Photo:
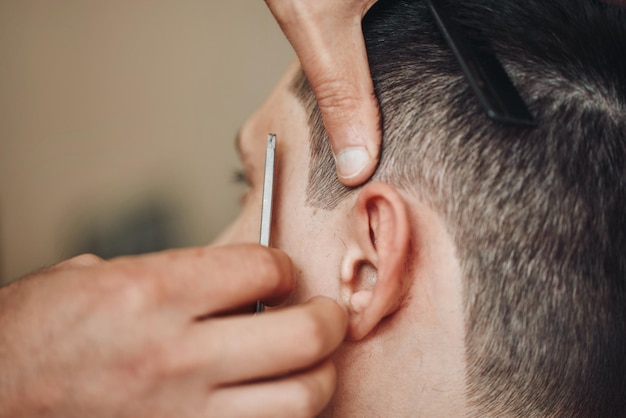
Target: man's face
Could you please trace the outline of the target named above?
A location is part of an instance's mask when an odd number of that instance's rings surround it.
[[[337,278],[339,273],[341,224],[338,220],[340,210],[326,211],[305,205],[309,165],[309,141],[310,135],[306,111],[289,87],[300,67],[294,64],[286,72],[266,101],[246,122],[240,132],[238,140],[239,155],[249,187],[241,202],[241,210],[239,216],[221,235],[214,243],[219,244],[250,242],[258,242],[259,238],[265,155],[268,133],[275,133],[277,137],[273,216],[271,234],[271,246],[285,251],[293,260],[297,277],[296,289],[290,298],[289,303],[302,302],[318,294],[336,298],[339,291]]]

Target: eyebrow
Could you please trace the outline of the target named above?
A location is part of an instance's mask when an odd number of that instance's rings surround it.
[[[236,134],[235,136],[235,140],[234,141],[236,150],[240,157],[244,156],[243,155],[242,141],[241,130],[242,129],[239,129]]]

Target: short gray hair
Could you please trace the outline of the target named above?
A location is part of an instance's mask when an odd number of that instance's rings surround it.
[[[626,19],[618,9],[584,0],[468,0],[455,4],[453,18],[472,36],[487,39],[538,120],[538,128],[528,129],[498,124],[485,117],[460,70],[437,31],[423,2],[404,0],[381,0],[368,14],[363,23],[371,69],[382,112],[384,137],[381,161],[374,178],[414,193],[442,214],[457,247],[465,282],[467,376],[468,398],[477,415],[626,416],[626,261],[626,59]],[[331,210],[353,190],[342,186],[336,179],[333,160],[321,118],[306,78],[301,73],[292,86],[310,114],[311,146],[308,204]]]

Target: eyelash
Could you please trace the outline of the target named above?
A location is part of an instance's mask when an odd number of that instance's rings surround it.
[[[233,182],[239,185],[242,185],[246,188],[239,199],[239,204],[242,208],[248,199],[252,189],[252,185],[244,170],[240,169],[236,169],[233,173],[233,177],[232,178]]]
[[[251,184],[244,170],[240,169],[236,169],[233,173],[233,177],[232,178],[234,183],[238,184],[242,184],[248,186],[250,188]]]

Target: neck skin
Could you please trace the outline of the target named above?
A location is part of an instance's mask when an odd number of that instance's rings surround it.
[[[424,205],[413,204],[412,223],[413,261],[407,270],[411,285],[400,309],[383,320],[378,327],[361,341],[345,342],[335,357],[338,373],[338,385],[335,397],[321,417],[377,416],[409,417],[446,416],[466,416],[465,385],[464,319],[462,299],[462,282],[460,270],[452,242],[439,216]]]

